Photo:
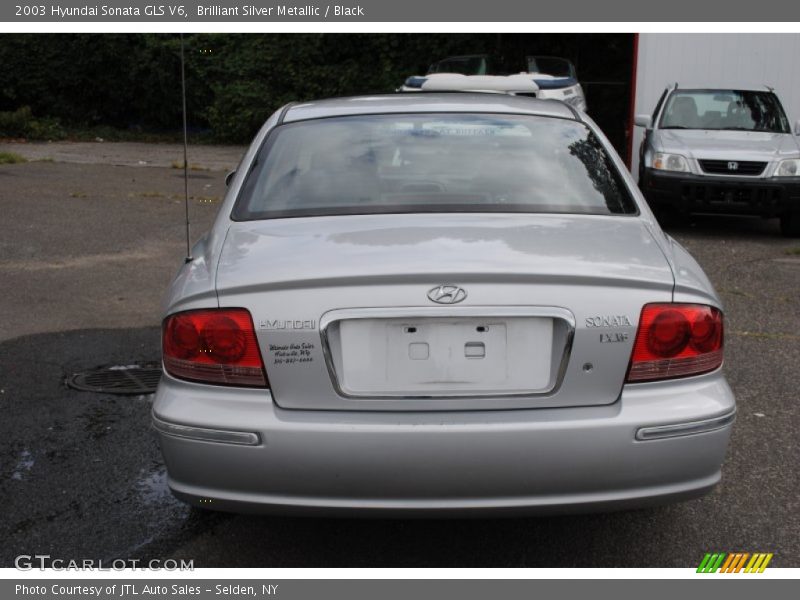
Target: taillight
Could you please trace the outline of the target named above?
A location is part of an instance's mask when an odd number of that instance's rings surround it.
[[[268,383],[257,341],[251,316],[246,309],[236,308],[195,310],[173,314],[165,319],[162,332],[162,346],[164,366],[169,374],[178,378],[207,383],[246,386],[267,387]]]
[[[645,304],[641,314],[627,378],[627,382],[639,382],[690,376],[712,371],[721,366],[723,359],[723,319],[721,311],[714,307],[697,304],[665,304]]]

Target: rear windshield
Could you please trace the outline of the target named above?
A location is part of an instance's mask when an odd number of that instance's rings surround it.
[[[783,133],[790,133],[789,122],[776,96],[771,92],[724,90],[680,90],[673,93],[666,104],[660,125],[661,129],[688,129],[753,131]]]
[[[638,211],[610,158],[597,138],[585,125],[565,119],[510,115],[430,114],[341,117],[306,121],[281,125],[270,134],[245,181],[232,215],[235,220],[352,214],[435,212],[498,212],[612,214],[631,214]]]

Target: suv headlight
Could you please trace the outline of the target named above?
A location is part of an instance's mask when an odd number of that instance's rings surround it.
[[[800,176],[800,159],[787,159],[780,162],[773,176],[778,177],[793,177]]]
[[[682,172],[688,172],[689,170],[687,161],[682,155],[665,153],[656,153],[653,162],[653,168],[659,170]]]
[[[577,109],[585,111],[586,109],[586,104],[584,98],[580,96],[577,95],[569,97],[564,101]]]

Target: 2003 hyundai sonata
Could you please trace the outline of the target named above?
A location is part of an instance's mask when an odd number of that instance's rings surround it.
[[[719,480],[735,411],[735,401],[722,373],[723,319],[718,296],[692,256],[660,229],[618,156],[590,118],[563,103],[496,94],[447,93],[358,97],[288,105],[265,122],[234,176],[216,221],[176,277],[168,295],[163,331],[163,374],[152,413],[174,494],[195,506],[230,511],[430,515],[443,516],[613,509],[686,499],[709,491]]]

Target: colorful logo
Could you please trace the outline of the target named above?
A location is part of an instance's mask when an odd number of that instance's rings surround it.
[[[773,556],[773,553],[706,553],[696,572],[699,573],[737,573],[741,572],[748,573],[763,573]]]

